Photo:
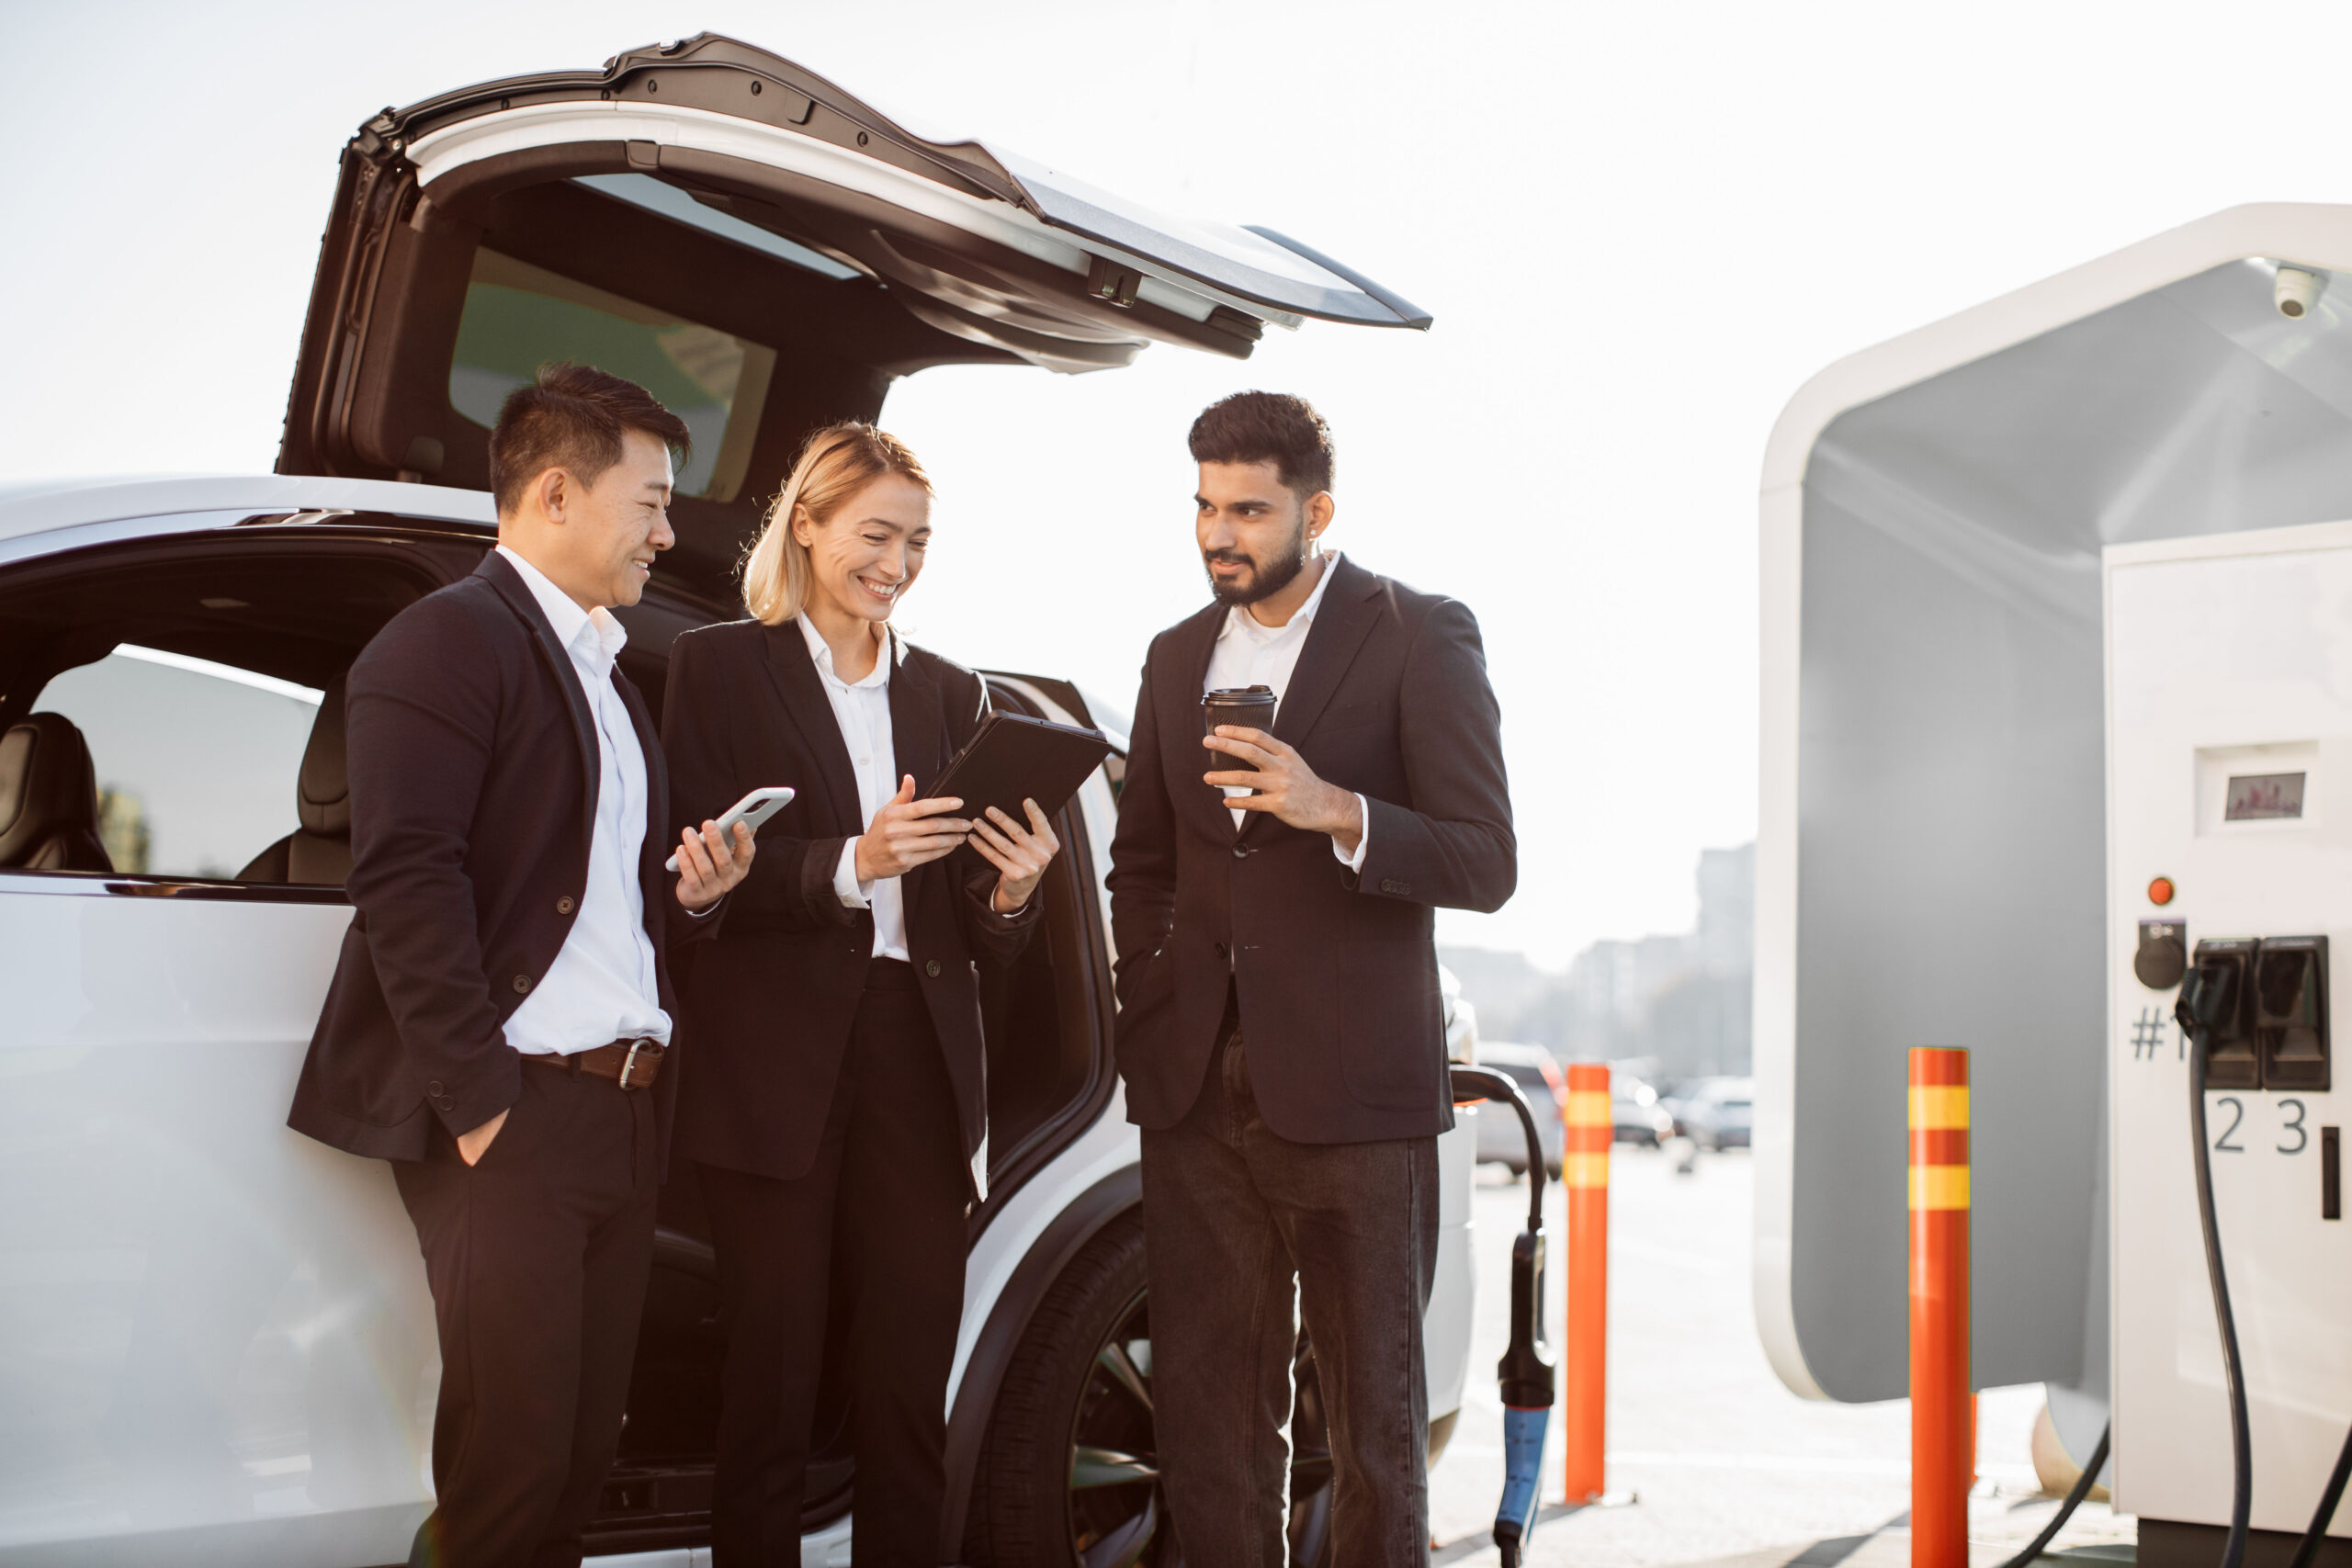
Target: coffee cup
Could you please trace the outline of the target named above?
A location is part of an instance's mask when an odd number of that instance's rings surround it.
[[[1278,699],[1270,685],[1257,684],[1245,687],[1211,690],[1204,695],[1202,704],[1204,738],[1213,733],[1218,726],[1247,727],[1272,733]],[[1228,755],[1222,764],[1228,770],[1251,766],[1241,759]]]

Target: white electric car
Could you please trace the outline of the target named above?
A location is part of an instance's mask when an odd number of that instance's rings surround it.
[[[386,1167],[309,1142],[283,1119],[349,913],[341,672],[400,608],[470,571],[492,541],[485,439],[503,394],[549,358],[586,360],[642,382],[684,415],[697,437],[673,515],[680,538],[628,622],[628,672],[656,704],[675,634],[737,613],[729,570],[802,434],[825,418],[876,416],[895,378],[944,362],[1024,362],[1065,371],[1122,366],[1154,339],[1243,357],[1266,323],[1428,324],[1396,297],[1277,234],[1169,221],[979,144],[927,142],[786,60],[707,35],[580,72],[477,86],[370,120],[345,152],[275,475],[20,488],[0,495],[0,1564],[365,1565],[401,1562],[425,1511],[437,1350],[421,1259]],[[1065,812],[1045,932],[986,995],[992,1131],[989,1200],[972,1220],[968,1298],[950,1400],[951,1507],[942,1560],[1056,1568],[1178,1562],[1156,1478],[1136,1149],[1111,1061],[1111,953],[1102,881],[1122,763],[1115,756]],[[704,1562],[718,1367],[712,1258],[693,1183],[667,1188],[622,1450],[592,1530],[600,1560],[679,1566]],[[1469,1127],[1442,1139],[1444,1233],[1428,1330],[1433,1453],[1460,1411],[1470,1339]],[[843,1389],[831,1389],[809,1485],[805,1562],[850,1561]],[[1301,1562],[1327,1559],[1330,1474],[1306,1347],[1295,1430],[1293,1534]],[[1004,707],[1119,730],[1122,716],[1059,679],[991,675]]]

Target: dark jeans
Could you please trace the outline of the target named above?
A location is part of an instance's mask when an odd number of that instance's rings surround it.
[[[718,1257],[725,1352],[714,1498],[713,1548],[718,1568],[798,1568],[806,1472],[835,1280],[849,1318],[842,1337],[852,1386],[855,1556],[861,1568],[934,1568],[941,1561],[945,1392],[961,1318],[969,1190],[959,1118],[941,1047],[910,964],[873,962],[812,1168],[793,1181],[699,1165]]]
[[[1141,1136],[1158,1440],[1168,1497],[1187,1562],[1226,1568],[1280,1568],[1284,1562],[1287,1445],[1297,1312],[1303,1310],[1329,1418],[1335,1474],[1332,1561],[1348,1568],[1426,1563],[1430,1539],[1426,1484],[1427,1393],[1423,1328],[1438,1243],[1438,1177],[1434,1137],[1319,1146],[1288,1142],[1265,1126],[1251,1093],[1245,1046],[1237,1032],[1212,1063],[1206,1086],[1182,1123]]]
[[[443,1370],[431,1449],[437,1505],[417,1534],[411,1561],[418,1568],[576,1568],[582,1557],[582,1531],[616,1454],[650,1265],[656,1195],[654,1118],[649,1091],[624,1091],[611,1080],[527,1065],[521,1069],[521,1095],[479,1164],[466,1167],[447,1130],[437,1129],[426,1161],[392,1161],[398,1190],[418,1232],[435,1305]]]

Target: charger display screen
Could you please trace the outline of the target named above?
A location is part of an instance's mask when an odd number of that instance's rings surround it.
[[[2306,773],[2296,772],[2228,776],[2223,815],[2225,821],[2298,819],[2302,816]]]

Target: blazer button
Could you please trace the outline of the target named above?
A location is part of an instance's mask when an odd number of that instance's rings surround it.
[[[512,981],[512,988],[518,994],[526,994],[531,989],[532,982],[527,975],[516,975]]]
[[[1214,951],[1217,956],[1221,958],[1227,956],[1227,949],[1226,943],[1220,942],[1214,944]]]
[[[1250,846],[1243,844],[1236,844],[1233,849],[1233,856],[1238,860],[1246,860],[1251,852]]]
[[[926,975],[931,977],[937,977],[941,972],[941,966],[936,959],[926,960],[925,968]]]
[[[445,1095],[445,1086],[438,1080],[429,1082],[427,1086],[428,1096],[435,1098],[437,1103],[439,1098]]]
[[[556,909],[560,916],[567,916],[573,912],[576,904],[571,896],[561,896],[556,901]]]
[[[436,1099],[434,1102],[436,1109],[446,1113],[454,1111],[454,1100],[446,1096]]]

